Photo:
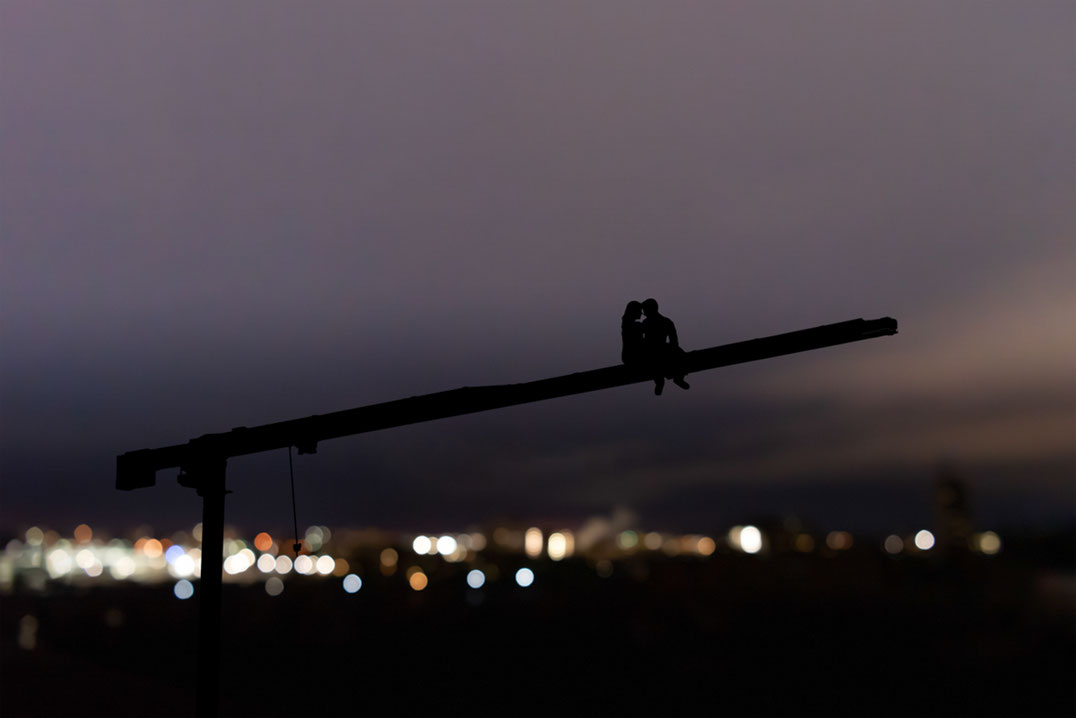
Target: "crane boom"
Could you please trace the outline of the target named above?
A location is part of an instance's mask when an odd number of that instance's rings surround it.
[[[368,432],[648,381],[653,377],[643,368],[618,365],[524,383],[466,387],[253,427],[239,427],[223,433],[207,434],[183,444],[127,452],[117,457],[116,489],[127,490],[154,486],[156,471],[172,467],[186,469],[207,459],[220,460],[293,446],[301,453],[314,453],[318,442]],[[683,356],[683,365],[688,374],[735,364],[753,361],[898,333],[896,320],[886,317],[873,320],[858,319],[688,352]]]

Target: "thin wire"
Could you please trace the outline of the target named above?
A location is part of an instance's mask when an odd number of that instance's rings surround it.
[[[288,448],[289,470],[291,485],[291,493],[293,508],[293,516],[294,542],[293,547],[296,557],[297,557],[301,548],[301,543],[298,536],[295,491],[294,472],[292,456],[292,447],[290,444]]]

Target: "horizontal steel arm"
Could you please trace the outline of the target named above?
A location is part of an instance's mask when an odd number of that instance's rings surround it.
[[[249,428],[241,427],[224,433],[204,435],[185,444],[127,452],[117,457],[117,489],[128,490],[154,485],[156,470],[175,467],[188,471],[206,462],[293,446],[301,453],[314,453],[317,442],[373,431],[648,381],[654,377],[644,369],[619,365],[524,383],[462,388]],[[730,365],[758,360],[897,333],[897,321],[889,317],[872,320],[859,319],[689,352],[683,356],[683,365],[688,374]]]

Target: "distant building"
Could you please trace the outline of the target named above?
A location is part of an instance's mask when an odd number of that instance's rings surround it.
[[[933,501],[936,529],[935,533],[936,549],[941,553],[963,552],[968,550],[973,531],[972,515],[968,487],[952,466],[943,466],[939,470],[934,486]]]

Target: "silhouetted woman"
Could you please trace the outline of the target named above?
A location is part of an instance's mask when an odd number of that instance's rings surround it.
[[[622,351],[622,362],[626,365],[637,365],[645,361],[645,351],[643,343],[643,332],[641,320],[642,312],[642,304],[637,301],[630,301],[626,306],[622,319],[621,328],[623,346]]]

